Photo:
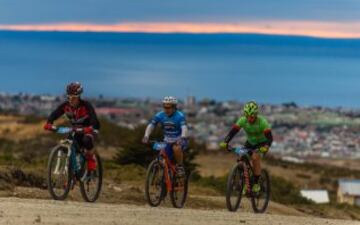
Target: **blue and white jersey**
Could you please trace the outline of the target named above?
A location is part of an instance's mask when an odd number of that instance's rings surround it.
[[[170,117],[164,112],[163,111],[156,114],[151,121],[151,125],[155,126],[160,123],[164,133],[164,137],[166,142],[173,142],[177,141],[181,137],[182,131],[182,126],[186,126],[186,121],[185,116],[182,112],[178,111],[174,112]]]

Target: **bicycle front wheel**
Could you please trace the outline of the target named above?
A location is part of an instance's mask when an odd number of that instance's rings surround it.
[[[47,178],[48,190],[50,194],[54,200],[65,200],[67,197],[70,190],[71,184],[71,172],[70,161],[67,155],[69,150],[63,146],[56,146],[51,152],[49,157],[47,171]]]
[[[166,194],[166,188],[164,178],[164,169],[163,167],[158,160],[153,160],[155,161],[152,161],[148,168],[146,177],[145,190],[145,197],[149,205],[153,207],[156,207],[160,205]]]
[[[233,167],[230,171],[228,178],[227,184],[226,195],[226,204],[229,211],[233,212],[237,211],[240,205],[242,197],[242,194],[244,186],[244,181],[243,168],[241,165],[237,164],[233,166]]]
[[[173,207],[178,208],[183,208],[185,204],[187,198],[188,190],[188,175],[186,175],[182,177],[180,177],[175,174],[172,178],[172,190],[170,194],[170,196]]]
[[[82,178],[80,184],[80,188],[81,194],[83,198],[86,202],[95,202],[99,197],[101,192],[103,180],[103,171],[102,162],[100,157],[96,152],[95,154],[95,158],[97,166],[95,171],[88,172],[85,168],[85,173]],[[84,167],[86,168],[86,163],[83,163]]]
[[[267,171],[266,170],[262,170],[261,175],[259,179],[259,183],[261,188],[260,192],[257,194],[252,193],[251,199],[252,207],[255,213],[264,213],[266,210],[268,206],[268,204],[270,200],[271,187],[270,186],[270,177]]]

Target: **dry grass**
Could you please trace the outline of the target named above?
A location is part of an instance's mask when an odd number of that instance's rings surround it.
[[[236,156],[233,154],[219,152],[221,153],[205,154],[201,154],[197,157],[196,162],[199,166],[199,171],[201,176],[208,177],[208,176],[221,177],[227,175],[232,167],[236,162]],[[270,173],[272,175],[279,177],[281,177],[299,187],[318,188],[320,187],[320,174],[314,174],[313,172],[304,170],[289,168],[285,168],[281,165],[275,166],[270,165],[263,161],[263,167],[267,169]]]
[[[39,135],[45,133],[43,130],[43,124],[46,122],[44,121],[33,123],[24,123],[25,117],[21,116],[14,116],[0,115],[0,133],[1,137],[7,139],[15,141],[26,140],[28,140],[34,138]]]

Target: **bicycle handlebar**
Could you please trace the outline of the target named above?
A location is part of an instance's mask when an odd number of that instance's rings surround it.
[[[53,131],[59,134],[65,134],[76,133],[80,133],[84,132],[84,129],[83,128],[79,128],[65,127],[55,127],[54,126]]]
[[[246,146],[233,147],[229,145],[228,144],[227,149],[228,151],[233,152],[238,155],[240,156],[249,154],[250,150],[251,152],[252,150],[245,147]],[[253,151],[257,151],[259,150],[255,150]]]
[[[57,133],[61,134],[65,134],[73,132],[73,129],[69,127],[59,127],[54,131]]]
[[[166,142],[160,141],[152,140],[148,142],[150,143],[149,144],[152,149],[157,151],[161,151],[160,150],[165,148],[167,144]]]

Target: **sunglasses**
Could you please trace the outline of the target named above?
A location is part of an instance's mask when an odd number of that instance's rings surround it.
[[[166,110],[172,109],[174,107],[170,106],[164,106],[163,108]]]
[[[69,99],[73,99],[78,98],[81,96],[77,95],[67,95],[68,100]]]

